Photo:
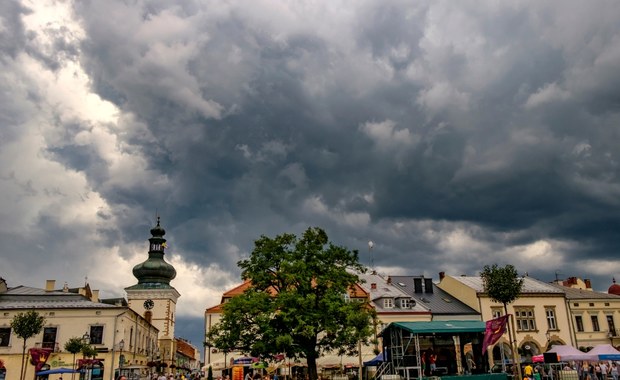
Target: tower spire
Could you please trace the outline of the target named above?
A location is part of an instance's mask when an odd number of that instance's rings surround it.
[[[152,236],[149,240],[149,248],[147,260],[140,264],[136,265],[133,269],[133,274],[138,280],[138,284],[133,287],[144,288],[170,288],[170,281],[176,277],[176,271],[173,266],[168,263],[164,260],[165,250],[166,246],[165,231],[161,226],[160,216],[156,215],[156,226],[149,230]]]

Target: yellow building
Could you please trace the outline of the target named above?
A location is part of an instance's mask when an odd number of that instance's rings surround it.
[[[525,276],[521,294],[515,301],[507,306],[508,314],[512,314],[516,333],[515,341],[520,359],[529,360],[532,356],[544,353],[551,344],[562,344],[575,345],[570,316],[567,306],[565,292],[559,287]],[[484,291],[482,278],[478,276],[451,276],[441,273],[439,287],[477,311],[481,313],[483,322],[505,314],[502,304],[492,301]],[[492,348],[489,356],[493,362],[498,363],[512,358],[512,351],[507,332]]]
[[[88,284],[79,288],[70,288],[66,285],[60,289],[56,289],[54,280],[48,280],[44,289],[22,286],[8,287],[5,281],[0,278],[0,372],[4,366],[7,380],[19,377],[22,354],[22,340],[15,335],[10,325],[15,315],[33,309],[45,318],[45,325],[40,334],[26,341],[27,349],[49,349],[49,356],[46,360],[46,368],[54,369],[62,367],[73,368],[80,365],[89,370],[89,380],[114,379],[117,371],[142,379],[148,379],[153,371],[159,370],[166,373],[187,372],[200,366],[197,351],[190,343],[175,337],[176,304],[180,294],[170,283],[176,276],[176,270],[164,260],[166,244],[165,234],[158,217],[156,226],[152,228],[147,259],[132,269],[138,283],[125,289],[128,298],[100,300],[98,291],[90,289]],[[89,360],[84,360],[79,353],[74,357],[63,347],[70,338],[82,338],[97,350],[97,355]],[[35,366],[28,364],[26,378],[34,378]]]
[[[620,345],[620,338],[617,326],[620,321],[620,286],[616,284],[614,279],[607,293],[594,291],[588,279],[583,280],[576,277],[570,277],[566,280],[554,282],[557,286],[565,292],[567,307],[571,316],[575,347],[585,350],[589,349],[600,344],[610,344],[616,347]]]
[[[11,328],[11,322],[16,315],[33,309],[46,320],[40,333],[26,341],[27,353],[31,349],[48,349],[49,355],[45,361],[45,368],[56,369],[61,367],[75,368],[81,365],[91,374],[93,380],[114,379],[114,372],[121,364],[125,367],[143,368],[143,372],[147,371],[147,347],[157,340],[158,330],[141,316],[128,307],[123,298],[103,301],[98,299],[98,291],[91,291],[88,284],[79,288],[69,288],[66,284],[60,289],[55,289],[55,280],[48,280],[42,289],[23,286],[8,287],[4,280],[0,278],[0,357],[4,364],[7,379],[19,378],[22,356],[23,340],[15,335]],[[63,347],[70,338],[81,338],[97,350],[96,357],[85,360],[79,352],[75,357]],[[35,377],[35,366],[28,361],[25,377],[31,379]]]

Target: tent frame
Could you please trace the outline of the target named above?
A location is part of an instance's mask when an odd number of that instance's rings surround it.
[[[461,334],[481,333],[481,339],[485,328],[483,321],[452,321],[430,322],[391,322],[380,334],[383,338],[383,352],[387,354],[386,360],[377,369],[375,378],[386,380],[391,379],[393,375],[399,375],[401,379],[410,380],[416,379],[422,380],[424,376],[421,359],[420,344],[420,336],[450,336],[453,343],[456,363],[456,369],[459,374],[463,374],[463,368],[461,348]],[[407,353],[413,351],[413,355]]]

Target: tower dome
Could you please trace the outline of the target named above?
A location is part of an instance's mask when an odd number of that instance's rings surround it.
[[[612,281],[614,283],[609,287],[608,292],[608,294],[620,295],[620,285],[616,283],[616,281],[614,277]]]
[[[176,277],[176,271],[173,266],[166,262],[164,259],[165,250],[166,246],[165,231],[160,224],[160,219],[158,216],[156,226],[150,230],[152,236],[149,240],[149,256],[147,260],[137,265],[133,269],[133,274],[138,280],[138,285],[133,287],[146,288],[170,288],[170,281]]]

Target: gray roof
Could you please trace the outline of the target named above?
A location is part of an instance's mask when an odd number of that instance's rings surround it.
[[[5,292],[0,293],[0,309],[31,309],[36,308],[55,309],[78,308],[117,308],[118,306],[97,302],[93,302],[85,296],[75,293],[60,291],[47,291],[43,289],[21,286],[10,288]]]
[[[564,294],[564,291],[555,286],[530,277],[523,277],[523,286],[521,294],[538,294],[543,293],[548,294],[550,293],[560,295]],[[484,293],[483,279],[479,276],[453,276],[452,278],[470,287],[479,293]]]
[[[439,288],[433,282],[432,287],[432,293],[425,292],[423,293],[415,293],[414,288],[414,278],[425,278],[421,276],[391,276],[393,284],[412,296],[420,303],[429,308],[434,315],[480,315],[476,310],[468,306],[456,298]]]
[[[405,313],[418,312],[428,313],[430,311],[427,306],[416,300],[409,294],[403,291],[392,283],[388,283],[387,278],[375,272],[370,272],[362,274],[357,274],[362,281],[359,285],[370,295],[370,299],[378,312],[401,312]],[[416,305],[414,307],[407,309],[400,309],[396,303],[394,308],[383,308],[383,302],[379,302],[384,298],[401,299],[412,299],[416,301]],[[376,284],[376,288],[372,290],[372,284]]]
[[[616,301],[620,300],[620,296],[608,293],[598,292],[591,290],[578,289],[564,286],[556,284],[549,284],[562,290],[566,294],[566,298],[570,300],[575,299],[606,299]]]

